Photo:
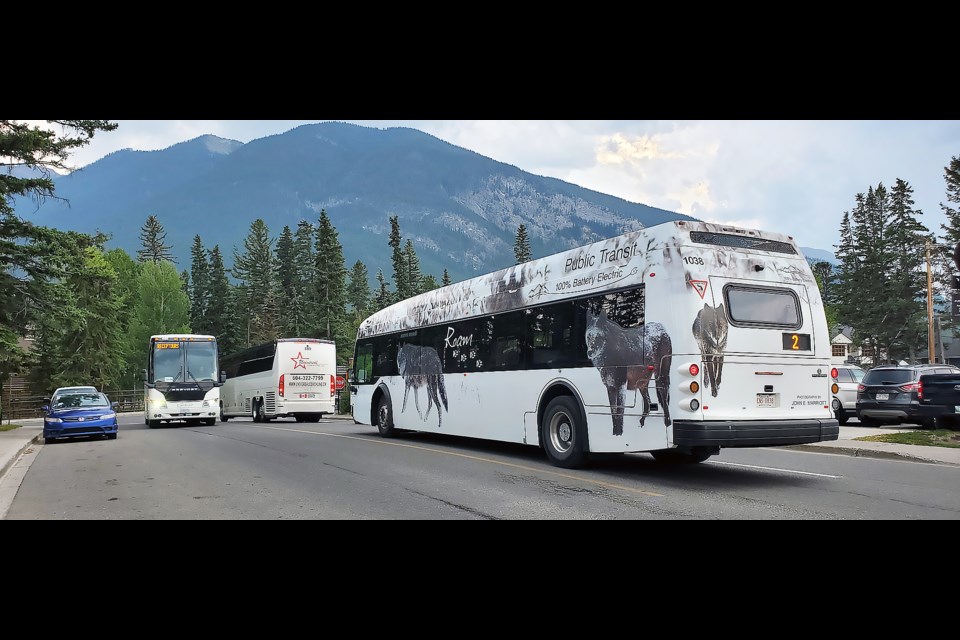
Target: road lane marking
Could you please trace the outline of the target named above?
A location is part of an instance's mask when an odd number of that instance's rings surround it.
[[[544,473],[575,481],[597,485],[606,488],[619,490],[651,497],[663,497],[664,494],[634,488],[618,484],[555,471],[548,469],[544,469],[477,456],[453,452],[422,446],[350,435],[325,432],[308,431],[308,430],[257,425],[252,428],[268,429],[342,438],[377,444],[402,447],[463,458],[542,474]]]
[[[843,478],[843,476],[826,474],[796,470],[771,467],[745,464],[721,461],[707,461],[708,464],[715,465],[723,465],[740,467],[797,474],[804,475],[837,479]]]

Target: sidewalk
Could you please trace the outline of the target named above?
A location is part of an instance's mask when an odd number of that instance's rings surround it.
[[[840,426],[840,440],[804,445],[791,445],[790,449],[832,453],[863,457],[911,460],[960,466],[960,448],[908,445],[862,441],[855,441],[857,437],[914,430],[909,428],[869,428],[857,426]],[[0,432],[0,479],[27,448],[34,443],[42,443],[42,418],[17,420],[21,427],[13,430]],[[352,415],[329,415],[324,418],[352,422]],[[120,414],[124,416],[142,416],[142,412]]]

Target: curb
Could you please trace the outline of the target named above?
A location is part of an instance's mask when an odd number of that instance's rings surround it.
[[[787,449],[820,453],[833,453],[855,457],[886,459],[897,459],[951,466],[960,466],[956,463],[933,459],[898,451],[883,451],[865,448],[815,445],[801,445],[783,447]]]
[[[21,448],[0,467],[0,479],[2,479],[11,466],[12,467],[24,452],[28,448],[42,438],[42,430],[21,446]]]

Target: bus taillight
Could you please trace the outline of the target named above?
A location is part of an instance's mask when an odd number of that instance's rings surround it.
[[[280,397],[284,397],[284,386],[285,388],[284,379],[284,374],[280,374],[278,389]]]
[[[335,395],[336,389],[336,382],[335,377],[334,375],[330,375],[330,396],[332,399]]]

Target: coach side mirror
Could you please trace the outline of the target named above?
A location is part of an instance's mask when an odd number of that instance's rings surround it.
[[[220,375],[220,381],[221,383],[225,383],[227,379],[227,373],[225,370],[221,370]]]

